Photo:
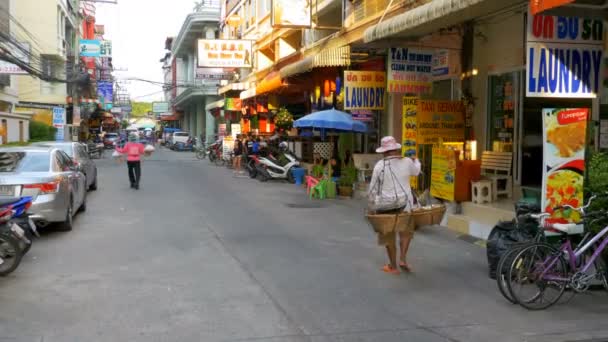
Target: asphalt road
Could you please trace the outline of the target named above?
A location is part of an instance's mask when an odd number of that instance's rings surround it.
[[[229,170],[195,160],[191,153],[160,151],[144,162],[142,188],[138,191],[129,189],[125,166],[108,159],[99,162],[100,190],[88,194],[88,212],[78,215],[72,233],[47,232],[37,241],[16,272],[0,281],[0,341],[314,341],[571,341],[608,338],[608,296],[603,292],[592,292],[542,312],[531,312],[508,304],[499,296],[494,282],[486,276],[485,249],[466,242],[441,227],[430,227],[417,232],[409,259],[416,273],[396,276],[384,274],[379,270],[385,259],[362,215],[363,202],[351,200],[308,201],[303,189],[284,183],[263,183],[245,178],[234,178]]]

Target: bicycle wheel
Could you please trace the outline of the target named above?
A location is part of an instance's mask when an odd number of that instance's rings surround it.
[[[513,304],[517,304],[517,302],[513,296],[508,289],[507,274],[515,256],[526,246],[524,245],[514,245],[511,249],[507,250],[501,257],[497,265],[496,272],[496,278],[497,286],[502,296],[509,302]]]
[[[535,243],[523,248],[514,258],[508,271],[506,279],[509,292],[517,303],[529,310],[540,310],[545,309],[558,302],[565,290],[567,281],[558,279],[566,279],[568,275],[567,266],[560,251],[554,247],[550,245],[542,243]]]
[[[198,149],[196,152],[196,158],[200,160],[201,160],[205,159],[206,155],[205,150],[203,149]]]

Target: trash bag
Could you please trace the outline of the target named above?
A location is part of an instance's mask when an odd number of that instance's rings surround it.
[[[486,248],[487,258],[489,269],[489,274],[490,278],[495,279],[498,264],[503,254],[516,245],[531,240],[538,229],[538,225],[535,220],[526,219],[524,220],[501,221],[493,228],[488,238]]]
[[[150,153],[155,151],[155,149],[153,145],[149,144],[145,146],[144,151],[145,152]]]

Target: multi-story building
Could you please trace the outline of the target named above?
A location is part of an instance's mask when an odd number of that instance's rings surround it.
[[[32,113],[15,113],[15,106],[18,102],[18,96],[16,83],[12,74],[22,72],[22,69],[11,63],[0,61],[0,143],[20,141],[25,141],[29,140],[29,123]],[[14,15],[15,5],[15,0],[0,0],[0,32],[12,37],[15,31],[15,22],[10,17]]]
[[[174,111],[181,114],[181,127],[196,137],[205,136],[209,137],[213,135],[214,118],[205,112],[205,105],[217,100],[217,80],[201,79],[197,77],[198,64],[197,59],[197,41],[202,38],[215,39],[218,35],[218,25],[220,18],[220,0],[201,0],[194,11],[187,16],[177,36],[173,39],[171,47],[172,65],[175,74],[174,97],[172,104]]]
[[[78,62],[78,44],[80,19],[79,10],[79,0],[58,0],[52,1],[20,0],[14,2],[14,18],[28,31],[23,37],[24,41],[29,44],[32,53],[39,61],[37,66],[45,76],[62,81],[52,82],[44,81],[39,78],[28,76],[15,76],[18,91],[19,101],[17,109],[24,112],[35,112],[34,119],[51,125],[52,108],[57,106],[66,107],[70,101],[70,96],[76,87],[65,81],[75,79]]]

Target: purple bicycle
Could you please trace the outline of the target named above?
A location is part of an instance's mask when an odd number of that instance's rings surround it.
[[[607,270],[601,256],[608,243],[608,225],[603,230],[590,239],[584,239],[575,249],[569,239],[565,239],[564,243],[559,248],[544,242],[534,242],[521,249],[514,258],[506,278],[509,291],[517,303],[530,310],[540,310],[548,308],[558,302],[567,288],[576,293],[581,293],[586,291],[594,280],[599,280],[608,290]],[[574,223],[563,224],[553,223],[546,229],[565,235],[571,234],[575,231],[580,231],[580,224]],[[555,209],[565,209],[576,210],[585,216],[585,219],[605,220],[607,211],[603,210],[585,215],[584,210],[590,205],[579,208],[568,206],[561,207]],[[595,198],[594,195],[589,202]]]

